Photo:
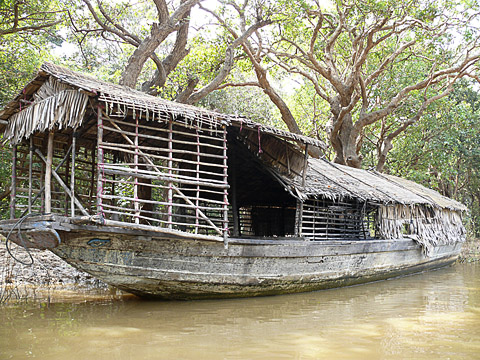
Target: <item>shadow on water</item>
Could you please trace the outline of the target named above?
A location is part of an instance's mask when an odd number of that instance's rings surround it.
[[[453,267],[408,277],[347,288],[292,295],[243,299],[176,302],[148,302],[132,297],[92,297],[82,301],[65,298],[59,302],[37,302],[18,304],[3,308],[0,314],[2,325],[0,332],[0,358],[22,359],[32,357],[39,359],[83,359],[93,357],[99,359],[328,359],[367,359],[444,358],[467,359],[478,358],[480,353],[480,265],[458,265]]]

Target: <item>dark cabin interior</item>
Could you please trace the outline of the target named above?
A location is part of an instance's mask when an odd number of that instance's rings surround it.
[[[243,236],[282,237],[294,235],[296,206],[296,201],[273,176],[255,154],[256,149],[250,149],[236,137],[234,133],[230,133],[228,140],[228,175],[230,187],[229,196],[229,202],[232,206],[232,211],[236,206],[238,213],[238,221],[235,215],[232,216],[232,236]]]

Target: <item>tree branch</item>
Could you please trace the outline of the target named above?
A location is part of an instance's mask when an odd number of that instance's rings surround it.
[[[240,45],[250,36],[257,30],[262,27],[272,23],[272,21],[268,20],[263,20],[258,22],[250,27],[239,37],[234,40],[227,48],[225,54],[225,59],[222,67],[216,77],[208,84],[194,93],[188,98],[187,103],[192,104],[197,102],[211,92],[217,88],[225,79],[228,75],[233,65],[233,52],[236,47]]]

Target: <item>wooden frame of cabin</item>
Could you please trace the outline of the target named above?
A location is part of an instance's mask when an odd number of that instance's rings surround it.
[[[4,137],[13,145],[13,157],[10,217],[16,219],[28,214],[54,214],[71,223],[153,231],[185,237],[227,242],[230,237],[275,239],[302,238],[306,240],[352,240],[379,237],[387,239],[410,236],[428,247],[441,241],[457,241],[465,236],[460,213],[466,209],[463,205],[401,179],[332,164],[324,159],[311,159],[307,152],[314,147],[325,148],[320,141],[256,123],[247,119],[224,115],[151,97],[126,88],[96,80],[51,64],[44,64],[36,78],[0,113],[0,119],[8,120]]]

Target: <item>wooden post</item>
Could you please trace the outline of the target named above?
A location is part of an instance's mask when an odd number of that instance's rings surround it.
[[[138,163],[138,118],[139,116],[138,113],[135,119],[136,123],[135,132],[134,146],[135,144],[134,165],[135,172],[134,189],[134,204],[135,216],[134,220],[135,224],[139,224],[140,209],[138,199],[138,168],[139,170]]]
[[[115,191],[116,191],[115,185],[116,181],[116,174],[113,174],[112,176],[111,191],[111,195],[114,196],[116,195]],[[111,220],[118,220],[119,218],[119,214],[112,214]],[[112,206],[116,206],[117,205],[115,197],[111,199],[111,204]],[[113,156],[113,163],[116,164],[117,164],[117,156],[115,153]]]
[[[97,186],[95,182],[95,176],[97,175],[98,171],[98,167],[96,157],[99,154],[95,152],[95,148],[92,148],[90,152],[91,164],[91,177],[90,194],[89,203],[88,208],[89,206],[89,210],[92,214],[94,212],[93,207],[93,203],[97,204],[97,198],[98,192],[96,192]],[[86,155],[88,150],[85,150]]]
[[[40,199],[41,202],[40,207],[40,213],[42,213],[42,215],[45,211],[45,192],[41,190],[44,189],[45,169],[45,164],[43,161],[41,164],[41,171],[39,181],[40,185],[39,183]]]
[[[200,140],[198,128],[198,124],[196,130],[197,150],[197,154],[196,175],[196,181],[199,182],[200,180],[200,160],[201,162],[200,153]],[[199,209],[200,187],[198,183],[196,186],[196,197],[195,206],[196,204],[195,213],[195,234],[199,233],[198,232],[199,218]]]
[[[58,175],[57,171],[63,164],[63,160],[57,167],[56,169],[51,169],[52,174],[56,179],[59,184],[70,197],[72,197],[72,194],[70,190],[59,175]],[[83,207],[79,201],[75,197],[74,199],[75,203],[79,208],[85,216],[89,216],[89,214]],[[47,158],[46,160],[40,150],[36,149],[35,151],[40,158],[43,162],[47,163]]]
[[[30,136],[29,149],[29,178],[28,199],[28,213],[30,214],[32,211],[32,197],[33,177],[33,145],[34,147],[33,139],[33,135]]]
[[[12,149],[12,172],[11,179],[10,208],[10,218],[13,219],[15,218],[16,200],[16,173],[17,151],[17,147],[15,144]]]
[[[168,228],[172,230],[172,223],[173,203],[173,199],[172,180],[171,180],[173,173],[173,135],[173,121],[171,120],[169,121],[168,144],[168,173],[169,177],[168,186]]]
[[[96,196],[97,204],[97,213],[103,216],[102,202],[103,190],[103,175],[102,171],[103,167],[103,160],[104,160],[102,143],[103,139],[103,126],[102,109],[99,103],[97,107],[97,192]],[[94,162],[93,157],[92,158],[92,162]]]
[[[240,236],[239,211],[237,203],[237,178],[236,163],[236,159],[235,152],[231,152],[232,158],[230,171],[231,177],[230,185],[231,183],[231,197],[232,201],[233,221],[233,236],[237,237]]]
[[[75,200],[74,202],[75,194],[75,171],[76,149],[76,141],[78,133],[75,130],[72,135],[72,140],[71,161],[71,165],[70,186],[70,190],[72,194],[70,207],[71,213],[71,217],[75,217]]]
[[[69,177],[71,173],[70,165],[71,163],[70,155],[69,155],[66,160],[65,165],[65,180],[66,184],[69,184],[70,180]],[[69,198],[68,194],[65,194],[65,202],[64,206],[65,216],[68,216],[69,210],[69,202],[70,196]]]
[[[302,201],[297,199],[296,209],[295,224],[295,236],[302,236],[302,225],[303,207],[303,203]]]
[[[223,229],[224,245],[228,247],[228,191],[226,187],[224,190],[224,199]],[[223,154],[224,162],[223,160],[224,170],[224,184],[228,184],[228,174],[227,151],[227,134],[226,127],[227,126],[223,125],[223,147],[224,145]]]
[[[306,176],[307,171],[308,167],[308,144],[306,144],[305,147],[305,151],[304,164],[302,180],[302,186],[305,186]]]
[[[50,215],[51,211],[52,202],[51,199],[51,190],[52,168],[53,159],[54,137],[54,131],[50,131],[48,137],[47,154],[45,174],[45,213]]]

